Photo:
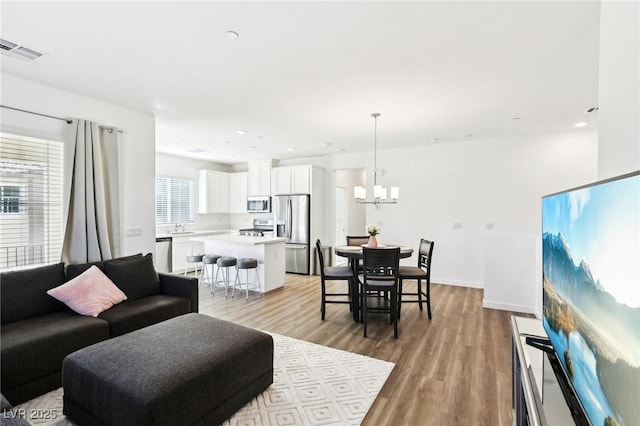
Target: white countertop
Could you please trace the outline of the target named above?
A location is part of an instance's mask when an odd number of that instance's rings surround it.
[[[197,230],[175,233],[169,232],[157,233],[155,238],[173,237],[171,238],[191,237],[207,235],[220,234],[228,234],[237,232],[236,230],[224,229],[215,229],[213,230]]]
[[[220,235],[196,236],[189,239],[192,241],[204,242],[211,241],[218,241],[227,243],[249,245],[262,245],[278,243],[283,243],[287,240],[281,237],[255,236],[242,236],[235,234],[222,234]]]

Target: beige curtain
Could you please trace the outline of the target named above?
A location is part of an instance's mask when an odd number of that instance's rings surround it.
[[[93,122],[75,119],[66,126],[64,138],[64,217],[65,229],[62,258],[65,263],[83,263],[110,259],[119,255],[119,176],[118,153],[118,132],[112,129],[104,128]]]

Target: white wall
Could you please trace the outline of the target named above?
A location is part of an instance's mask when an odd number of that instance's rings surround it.
[[[541,237],[532,235],[492,235],[485,235],[485,256],[484,291],[483,306],[493,308],[521,312],[536,313],[534,301],[540,300],[542,287],[541,260],[538,256],[532,255],[541,251]],[[512,259],[509,263],[505,265],[504,259]]]
[[[640,4],[636,1],[601,1],[599,77],[599,131],[598,178],[602,179],[634,171],[640,169]]]
[[[125,235],[128,228],[142,228],[142,236],[122,238],[121,253],[125,255],[140,252],[153,252],[155,248],[154,182],[155,170],[155,120],[152,116],[70,92],[57,89],[2,73],[0,77],[0,103],[4,105],[50,115],[91,120],[107,126],[113,126],[123,130],[121,156],[121,235]],[[64,122],[3,109],[0,124],[3,131],[39,137],[58,136],[62,134]]]
[[[485,235],[540,235],[540,200],[542,195],[592,181],[596,175],[597,138],[595,132],[572,132],[561,134],[553,134],[439,144],[400,150],[390,150],[383,153],[384,163],[378,166],[387,170],[380,182],[384,185],[400,185],[401,203],[380,208],[368,207],[367,222],[376,222],[382,226],[381,243],[390,242],[416,247],[421,236],[435,241],[432,276],[433,281],[476,287],[484,287],[485,239]],[[505,267],[519,259],[504,259]],[[486,229],[488,223],[493,225],[493,229]]]
[[[539,289],[539,271],[530,267],[532,259],[539,265],[540,252],[529,241],[539,238],[541,230],[540,202],[541,196],[597,180],[597,133],[591,129],[562,133],[432,144],[409,148],[382,150],[378,152],[378,168],[385,172],[378,180],[383,186],[400,186],[400,199],[397,205],[385,205],[378,209],[368,205],[366,212],[366,223],[378,223],[383,227],[378,239],[382,243],[393,243],[417,248],[421,236],[435,241],[432,269],[432,282],[484,288],[493,285],[488,294],[496,295],[494,300],[486,300],[485,304],[532,312],[541,304]],[[367,167],[367,181],[372,182],[373,152],[366,152],[305,159],[333,171],[329,189],[333,190],[337,181],[334,170]],[[513,288],[500,288],[502,284],[486,282],[485,265],[488,261],[492,266],[492,274],[499,274],[499,264],[504,268],[504,276],[519,270],[527,270],[531,273],[523,279],[525,294],[536,295],[528,300],[508,301]],[[485,251],[487,236],[504,237],[499,259]],[[335,210],[332,200],[327,200],[326,212],[330,223]],[[522,246],[531,251],[525,259],[522,254]],[[402,261],[411,265],[416,261],[413,257]],[[327,236],[327,244],[335,245],[334,239]],[[509,249],[510,240],[519,251]],[[453,223],[459,223],[461,228],[453,228]],[[490,222],[494,229],[485,229]]]

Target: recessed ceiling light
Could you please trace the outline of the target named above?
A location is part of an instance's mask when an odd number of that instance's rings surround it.
[[[293,147],[290,147],[289,146],[288,151],[293,151],[297,148]]]
[[[324,142],[326,143],[321,143],[321,146],[325,147],[327,146],[331,146],[332,144],[333,143],[328,143]]]
[[[239,135],[244,135],[248,132],[245,130],[239,129],[235,131],[237,132],[236,133]]]
[[[434,143],[440,140],[439,138],[433,138],[432,137],[431,142]]]
[[[226,31],[225,36],[227,39],[231,40],[235,40],[239,38],[239,34],[237,32],[229,30],[230,31]]]
[[[209,150],[198,148],[193,149],[187,150],[187,152],[194,153],[196,154],[210,152]]]
[[[585,122],[578,122],[573,125],[576,127],[583,127],[587,125],[587,123]]]

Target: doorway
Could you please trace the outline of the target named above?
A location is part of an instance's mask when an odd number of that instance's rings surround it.
[[[347,189],[347,188],[342,187],[335,187],[335,229],[334,240],[336,246],[343,245],[346,240],[348,221]],[[345,259],[334,254],[333,263],[335,265],[342,263]]]
[[[366,208],[364,204],[357,203],[351,195],[355,186],[366,186],[366,173],[365,169],[359,168],[351,168],[347,169],[335,169],[335,205],[334,246],[346,245],[346,235],[364,235],[366,219]],[[342,264],[346,263],[345,258],[333,256],[333,264]]]

